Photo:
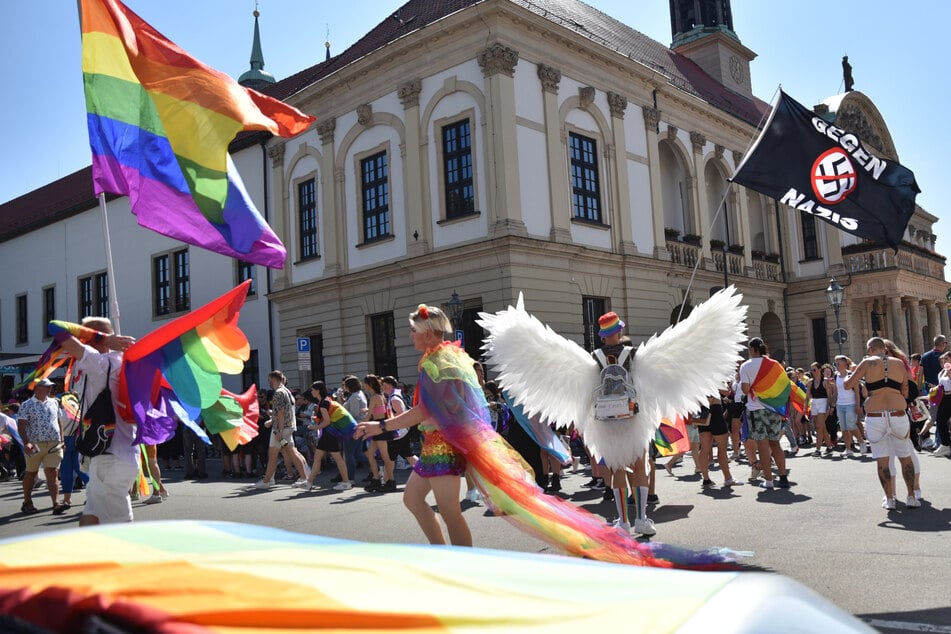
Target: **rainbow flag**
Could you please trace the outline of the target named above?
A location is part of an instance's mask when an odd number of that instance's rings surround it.
[[[789,401],[793,408],[800,413],[805,414],[806,404],[806,394],[802,386],[797,382],[791,384],[791,388]]]
[[[758,372],[750,387],[756,398],[766,407],[784,416],[787,414],[792,384],[783,366],[771,358],[764,356]]]
[[[357,423],[347,409],[332,399],[328,399],[330,403],[330,408],[329,412],[331,424],[324,430],[331,433],[339,439],[352,439],[354,433],[356,429]]]
[[[82,61],[89,136],[93,157],[93,176],[96,193],[107,192],[128,196],[139,225],[184,242],[253,263],[282,269],[286,256],[285,247],[256,210],[230,158],[227,147],[240,130],[262,130],[286,138],[303,132],[315,119],[279,101],[243,87],[228,76],[195,60],[117,0],[81,0]]]
[[[655,438],[654,443],[660,455],[664,457],[679,453],[685,453],[690,451],[690,443],[687,435],[685,418],[682,416],[675,416],[672,422],[670,419],[664,418],[655,433]]]

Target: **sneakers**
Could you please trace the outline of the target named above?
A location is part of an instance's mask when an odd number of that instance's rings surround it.
[[[951,456],[951,446],[946,445],[942,445],[936,450],[932,454],[933,456],[938,457],[946,457]]]
[[[916,489],[915,491],[914,489],[914,497],[920,501],[922,498],[922,493],[920,489]]]
[[[631,526],[629,522],[623,522],[619,519],[617,519],[612,522],[612,526],[629,534],[630,534]]]
[[[589,481],[583,484],[582,486],[588,488],[596,487],[600,478],[594,477],[592,477]]]
[[[159,493],[155,493],[144,501],[144,504],[152,505],[153,504],[158,504],[164,502],[162,497]]]
[[[605,488],[606,486],[604,479],[599,477],[593,487],[598,489]]]
[[[353,487],[350,481],[342,481],[333,486],[333,490],[338,491],[342,491],[349,490]]]
[[[854,454],[850,448],[847,448],[844,452],[843,457],[846,458],[853,458]]]
[[[739,482],[733,478],[728,479],[723,482],[723,487],[730,487],[739,485]]]
[[[779,481],[775,485],[776,487],[781,488],[790,488],[790,484],[786,475],[779,475]]]
[[[269,489],[274,484],[273,480],[267,482],[262,479],[257,482],[251,485],[250,488],[254,489],[265,490]]]
[[[906,498],[906,507],[911,508],[918,508],[921,506],[921,502],[913,495]]]
[[[301,478],[292,483],[291,487],[298,488],[303,487],[303,486],[308,483],[306,479]]]
[[[313,488],[313,484],[309,482],[305,482],[300,488],[305,492],[310,492]]]
[[[471,489],[466,492],[465,500],[472,503],[477,504],[481,503],[483,500],[480,492],[476,489]]]
[[[561,491],[560,476],[554,473],[551,477],[549,486],[545,489],[550,492],[557,492]]]
[[[658,504],[659,502],[659,498],[660,497],[655,494],[649,494],[646,499],[647,504]]]
[[[871,449],[869,445],[867,444],[863,444],[862,452],[862,455],[868,455],[871,453]]]
[[[770,480],[771,481],[764,481],[759,483],[759,487],[765,489],[769,490],[773,490],[775,487],[774,482]]]
[[[613,502],[615,499],[613,489],[609,488],[605,488],[602,500],[604,502]]]
[[[645,518],[641,519],[635,519],[633,527],[633,532],[640,535],[648,536],[652,536],[656,534],[656,529],[652,520]]]
[[[381,486],[380,491],[385,493],[392,492],[398,492],[397,484],[395,480],[388,480]]]
[[[894,497],[887,497],[883,499],[882,504],[882,508],[888,510],[895,510],[896,506],[896,501]]]
[[[374,479],[368,484],[364,487],[365,491],[370,493],[381,492],[382,487],[382,483],[379,479]]]
[[[715,486],[715,482],[709,479],[706,479],[702,481],[701,486],[704,489],[711,488]]]

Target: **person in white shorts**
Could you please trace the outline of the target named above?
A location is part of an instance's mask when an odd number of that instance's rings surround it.
[[[115,431],[108,449],[103,453],[90,459],[89,468],[90,479],[86,491],[86,501],[80,521],[80,526],[108,523],[132,522],[133,516],[129,491],[138,474],[139,449],[134,443],[136,428],[134,424],[124,422],[116,408],[115,399],[118,393],[119,374],[122,363],[122,354],[135,340],[131,337],[115,335],[110,320],[100,317],[86,317],[82,323],[84,339],[91,339],[91,344],[84,344],[72,334],[60,344],[76,361],[74,370],[81,373],[76,392],[85,395],[87,408],[105,388],[107,380],[112,391],[116,422]]]
[[[872,453],[877,462],[879,479],[885,494],[882,507],[892,511],[896,507],[895,488],[888,465],[890,456],[898,457],[902,474],[907,487],[906,507],[915,508],[921,506],[914,492],[914,467],[910,457],[913,447],[910,438],[910,422],[906,412],[907,380],[907,371],[902,359],[888,355],[883,338],[875,337],[867,342],[868,354],[845,381],[845,389],[854,389],[864,378],[869,395],[865,403],[866,432],[872,447]]]

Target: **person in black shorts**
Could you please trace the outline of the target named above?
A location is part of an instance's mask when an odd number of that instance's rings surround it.
[[[716,445],[718,462],[724,477],[724,486],[729,487],[737,484],[729,471],[729,459],[727,453],[727,445],[729,429],[724,416],[724,408],[722,402],[722,394],[708,397],[708,407],[701,411],[701,418],[703,424],[698,425],[701,441],[699,464],[702,476],[702,488],[712,488],[715,484],[709,476],[709,463],[713,446]],[[721,393],[728,393],[724,388]]]
[[[318,405],[314,412],[314,420],[312,424],[317,428],[324,429],[317,443],[310,474],[306,482],[300,487],[306,491],[311,491],[315,479],[320,473],[321,464],[326,454],[330,454],[341,474],[341,482],[338,486],[347,483],[349,489],[349,476],[346,463],[341,452],[341,441],[331,433],[325,430],[330,423],[330,413],[334,405],[330,401],[325,383],[321,381],[315,381],[310,388],[312,397],[317,401]]]

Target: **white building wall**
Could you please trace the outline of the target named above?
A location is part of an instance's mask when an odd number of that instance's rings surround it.
[[[645,164],[635,161],[627,160],[627,165],[630,196],[630,210],[632,221],[633,240],[639,252],[646,255],[652,255],[655,246],[653,228],[655,218],[652,212],[649,167]]]
[[[517,126],[517,140],[519,152],[520,202],[523,222],[529,235],[548,240],[552,228],[551,215],[551,204],[547,158],[546,138],[544,133],[524,126]]]
[[[538,76],[537,65],[520,59],[515,69],[515,98],[516,116],[540,124],[544,124],[544,108],[541,81]]]

